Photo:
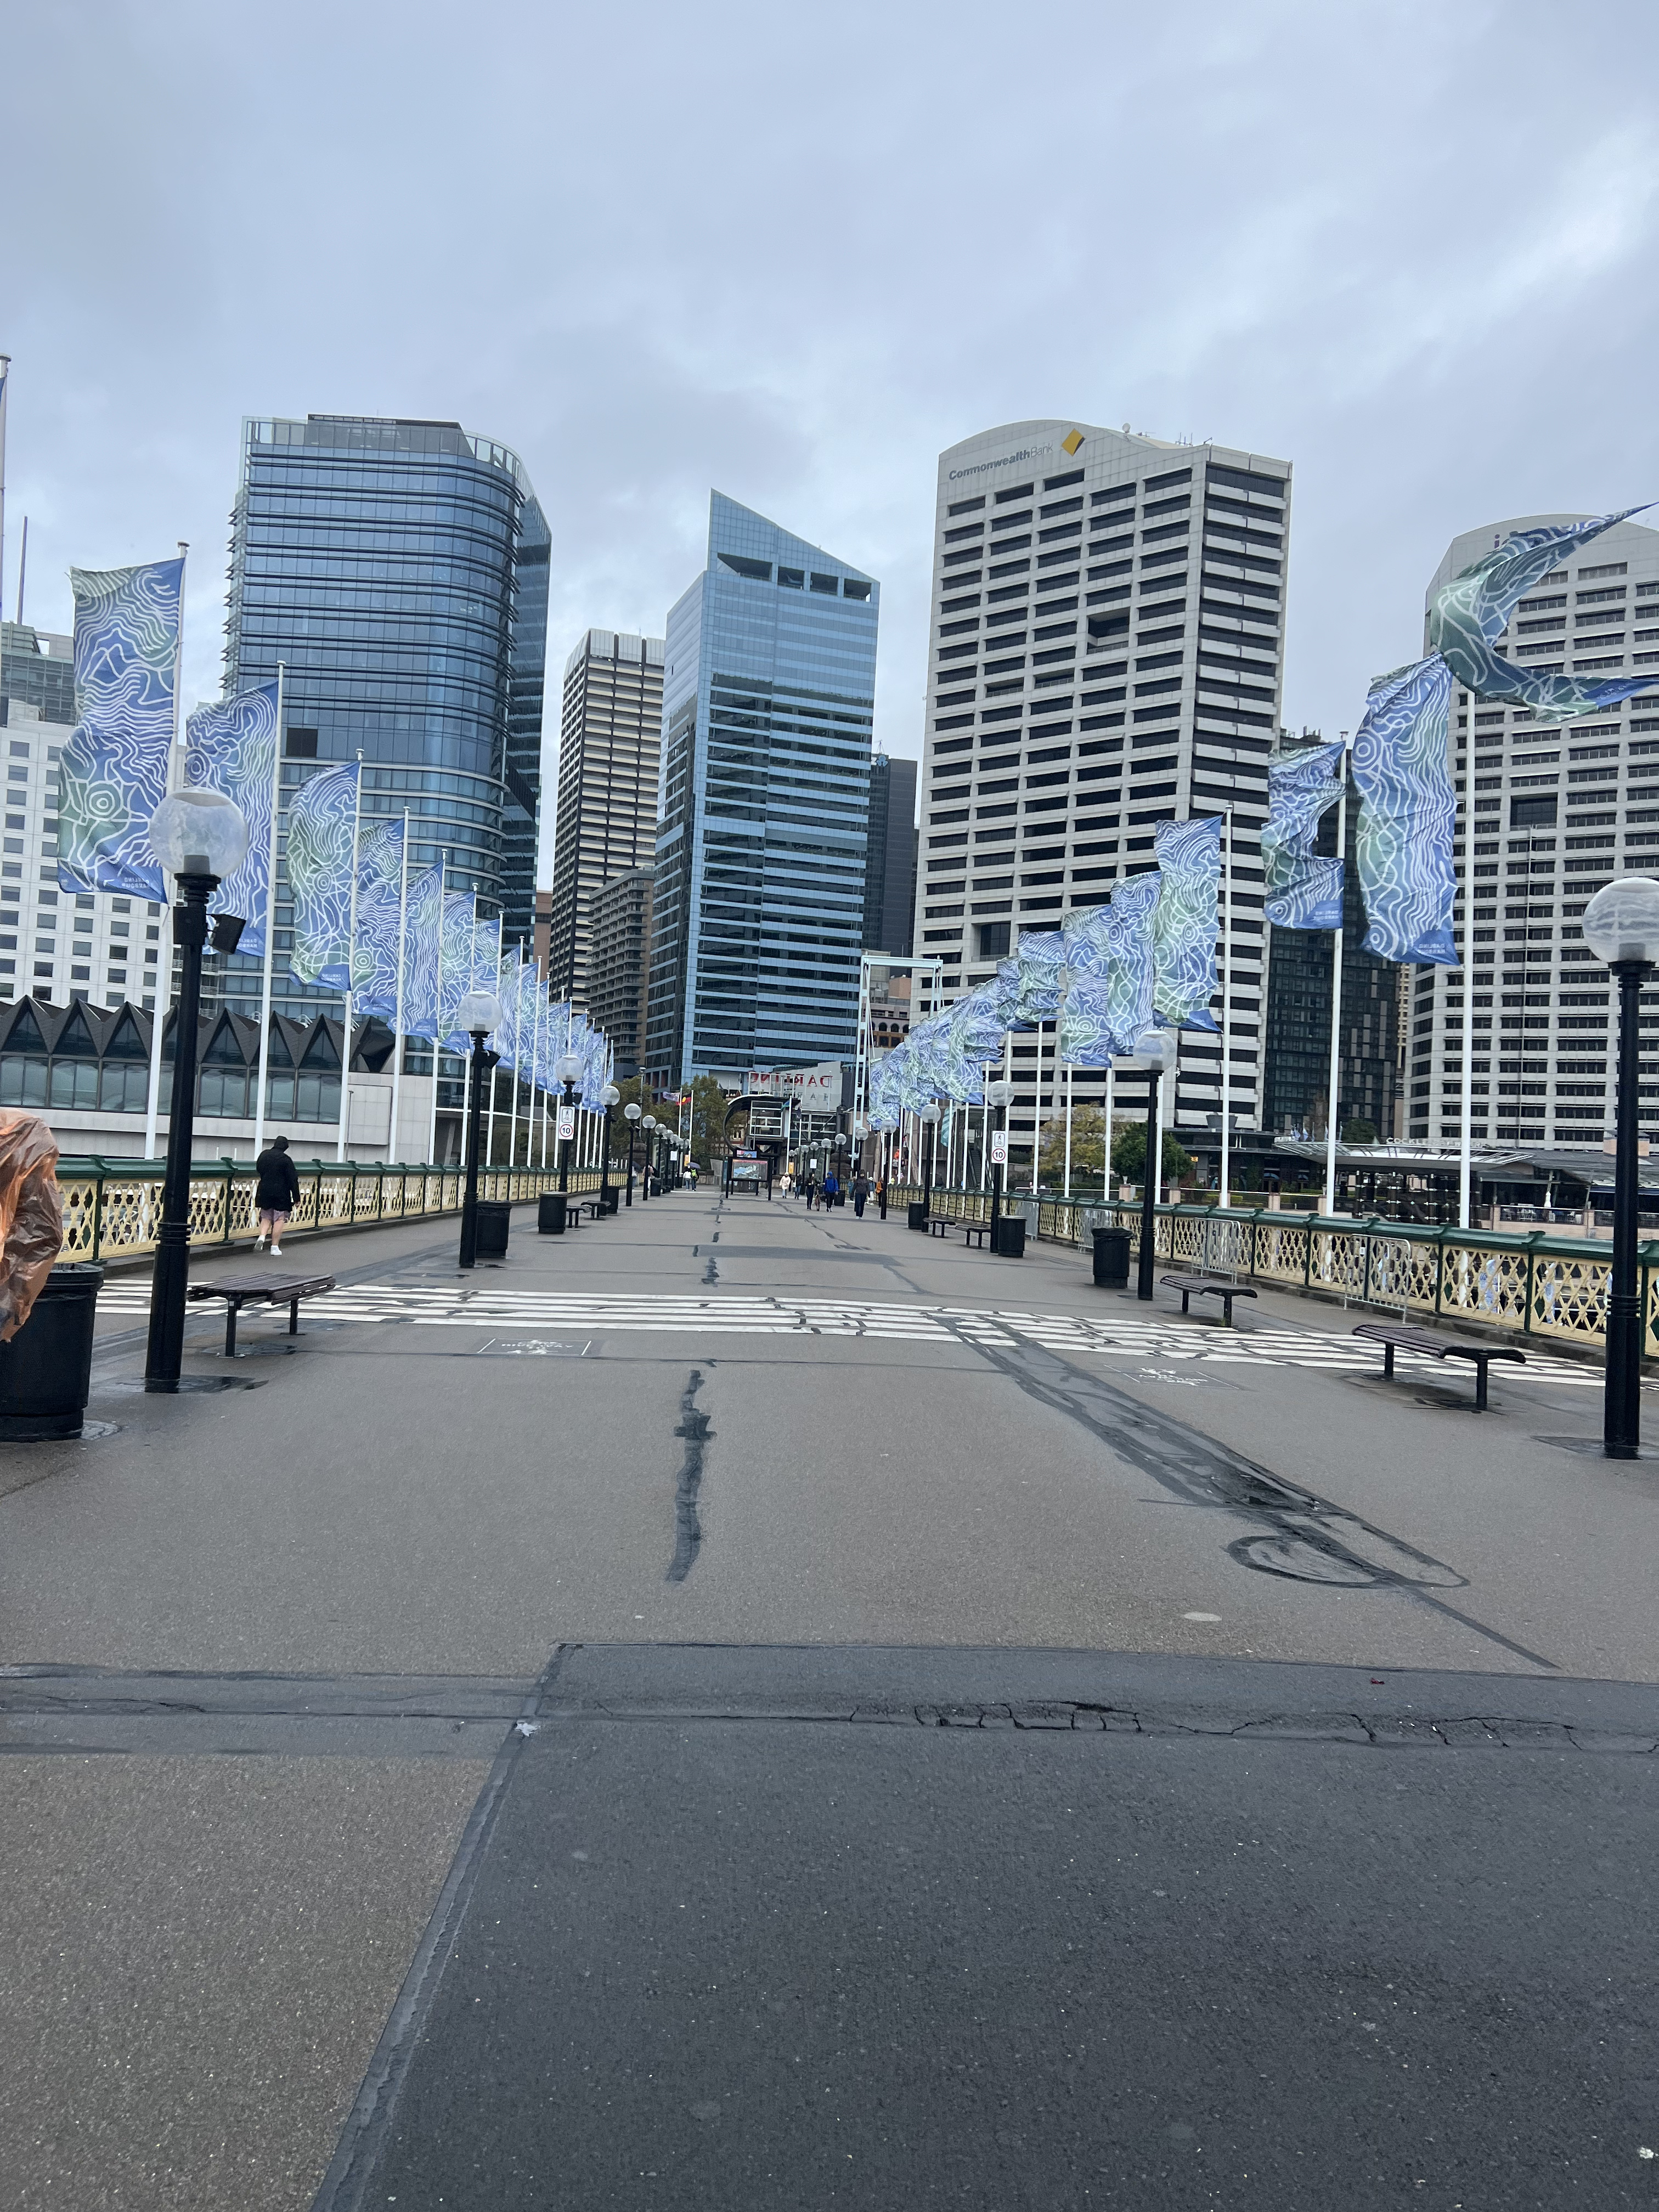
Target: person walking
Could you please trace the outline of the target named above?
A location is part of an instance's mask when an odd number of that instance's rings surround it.
[[[268,1232],[271,1256],[281,1255],[281,1234],[301,1196],[298,1173],[289,1154],[289,1139],[279,1133],[265,1151],[258,1155],[256,1164],[256,1205],[258,1225],[255,1250],[264,1249]]]
[[[860,1170],[855,1176],[852,1187],[854,1206],[856,1218],[861,1220],[864,1215],[865,1207],[871,1191],[871,1184],[868,1176]]]
[[[832,1169],[826,1171],[823,1188],[823,1203],[826,1210],[836,1205],[840,1187],[839,1181]]]
[[[809,1172],[803,1185],[806,1201],[806,1210],[811,1211],[815,1210],[817,1193],[817,1186],[816,1177]]]

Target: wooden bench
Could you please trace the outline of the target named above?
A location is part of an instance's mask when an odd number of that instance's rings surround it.
[[[298,1305],[302,1298],[330,1292],[336,1287],[336,1279],[330,1275],[308,1276],[259,1275],[227,1278],[189,1285],[187,1295],[191,1303],[222,1297],[227,1306],[226,1358],[235,1358],[238,1316],[244,1304],[286,1304],[289,1306],[289,1335],[298,1334]]]
[[[924,1224],[932,1236],[941,1238],[948,1235],[955,1224],[946,1217],[936,1217],[930,1215]]]
[[[969,1222],[957,1224],[963,1229],[965,1247],[976,1242],[982,1247],[991,1231],[991,1224],[988,1222]]]
[[[1233,1327],[1232,1305],[1235,1298],[1241,1296],[1255,1299],[1258,1294],[1255,1289],[1224,1279],[1199,1276],[1165,1275],[1161,1279],[1163,1286],[1182,1291],[1182,1314],[1189,1315],[1189,1298],[1194,1294],[1218,1296],[1224,1303],[1224,1326]]]
[[[1395,1353],[1400,1348],[1442,1360],[1450,1358],[1467,1358],[1475,1364],[1476,1376],[1474,1411],[1488,1411],[1488,1369],[1494,1358],[1525,1364],[1525,1354],[1516,1347],[1443,1336],[1431,1331],[1400,1324],[1362,1322],[1352,1332],[1357,1337],[1384,1346],[1384,1378],[1391,1378],[1395,1371]]]

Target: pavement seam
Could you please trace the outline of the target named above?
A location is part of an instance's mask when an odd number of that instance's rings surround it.
[[[524,1702],[520,1716],[510,1728],[473,1808],[429,1920],[416,1948],[313,2205],[313,2212],[362,2212],[367,2191],[387,2137],[414,2054],[425,2032],[446,1967],[459,1942],[507,1788],[520,1756],[539,1727],[557,1674],[573,1646],[559,1644]]]

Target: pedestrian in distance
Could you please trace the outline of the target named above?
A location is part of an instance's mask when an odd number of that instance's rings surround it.
[[[826,1172],[823,1181],[823,1205],[827,1210],[836,1204],[840,1188],[838,1178],[832,1170]]]
[[[871,1191],[871,1184],[868,1177],[861,1170],[855,1177],[852,1187],[854,1206],[856,1218],[861,1220],[864,1215],[866,1205]]]
[[[815,1177],[809,1174],[803,1185],[808,1211],[815,1210],[817,1194],[817,1184]]]
[[[256,1162],[258,1230],[255,1249],[263,1249],[269,1233],[271,1256],[281,1256],[281,1234],[300,1198],[300,1185],[296,1170],[289,1154],[289,1139],[279,1133],[266,1150],[259,1154]]]

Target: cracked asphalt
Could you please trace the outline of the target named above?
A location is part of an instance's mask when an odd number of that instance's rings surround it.
[[[221,1389],[146,1401],[131,1318],[102,1322],[91,1412],[113,1435],[9,1453],[0,1471],[0,1863],[7,1880],[7,2202],[100,2207],[773,2206],[1613,2206],[1650,2202],[1659,2132],[1648,1856],[1659,1747],[1651,1464],[1596,1459],[1599,1397],[1547,1368],[1493,1374],[1493,1413],[1477,1420],[1456,1386],[1260,1362],[1206,1364],[1061,1347],[1018,1327],[904,1335],[907,1306],[1090,1317],[1123,1310],[1074,1254],[1040,1246],[1018,1264],[799,1204],[680,1194],[556,1241],[523,1208],[491,1290],[536,1297],[880,1300],[885,1334],[669,1326],[518,1341],[499,1309],[477,1326],[315,1316],[296,1346],[250,1316],[233,1368],[211,1317],[192,1322],[187,1368]],[[415,1224],[313,1245],[300,1264],[366,1284],[454,1285],[451,1237]],[[1243,1327],[1330,1333],[1341,1310],[1267,1292]]]

